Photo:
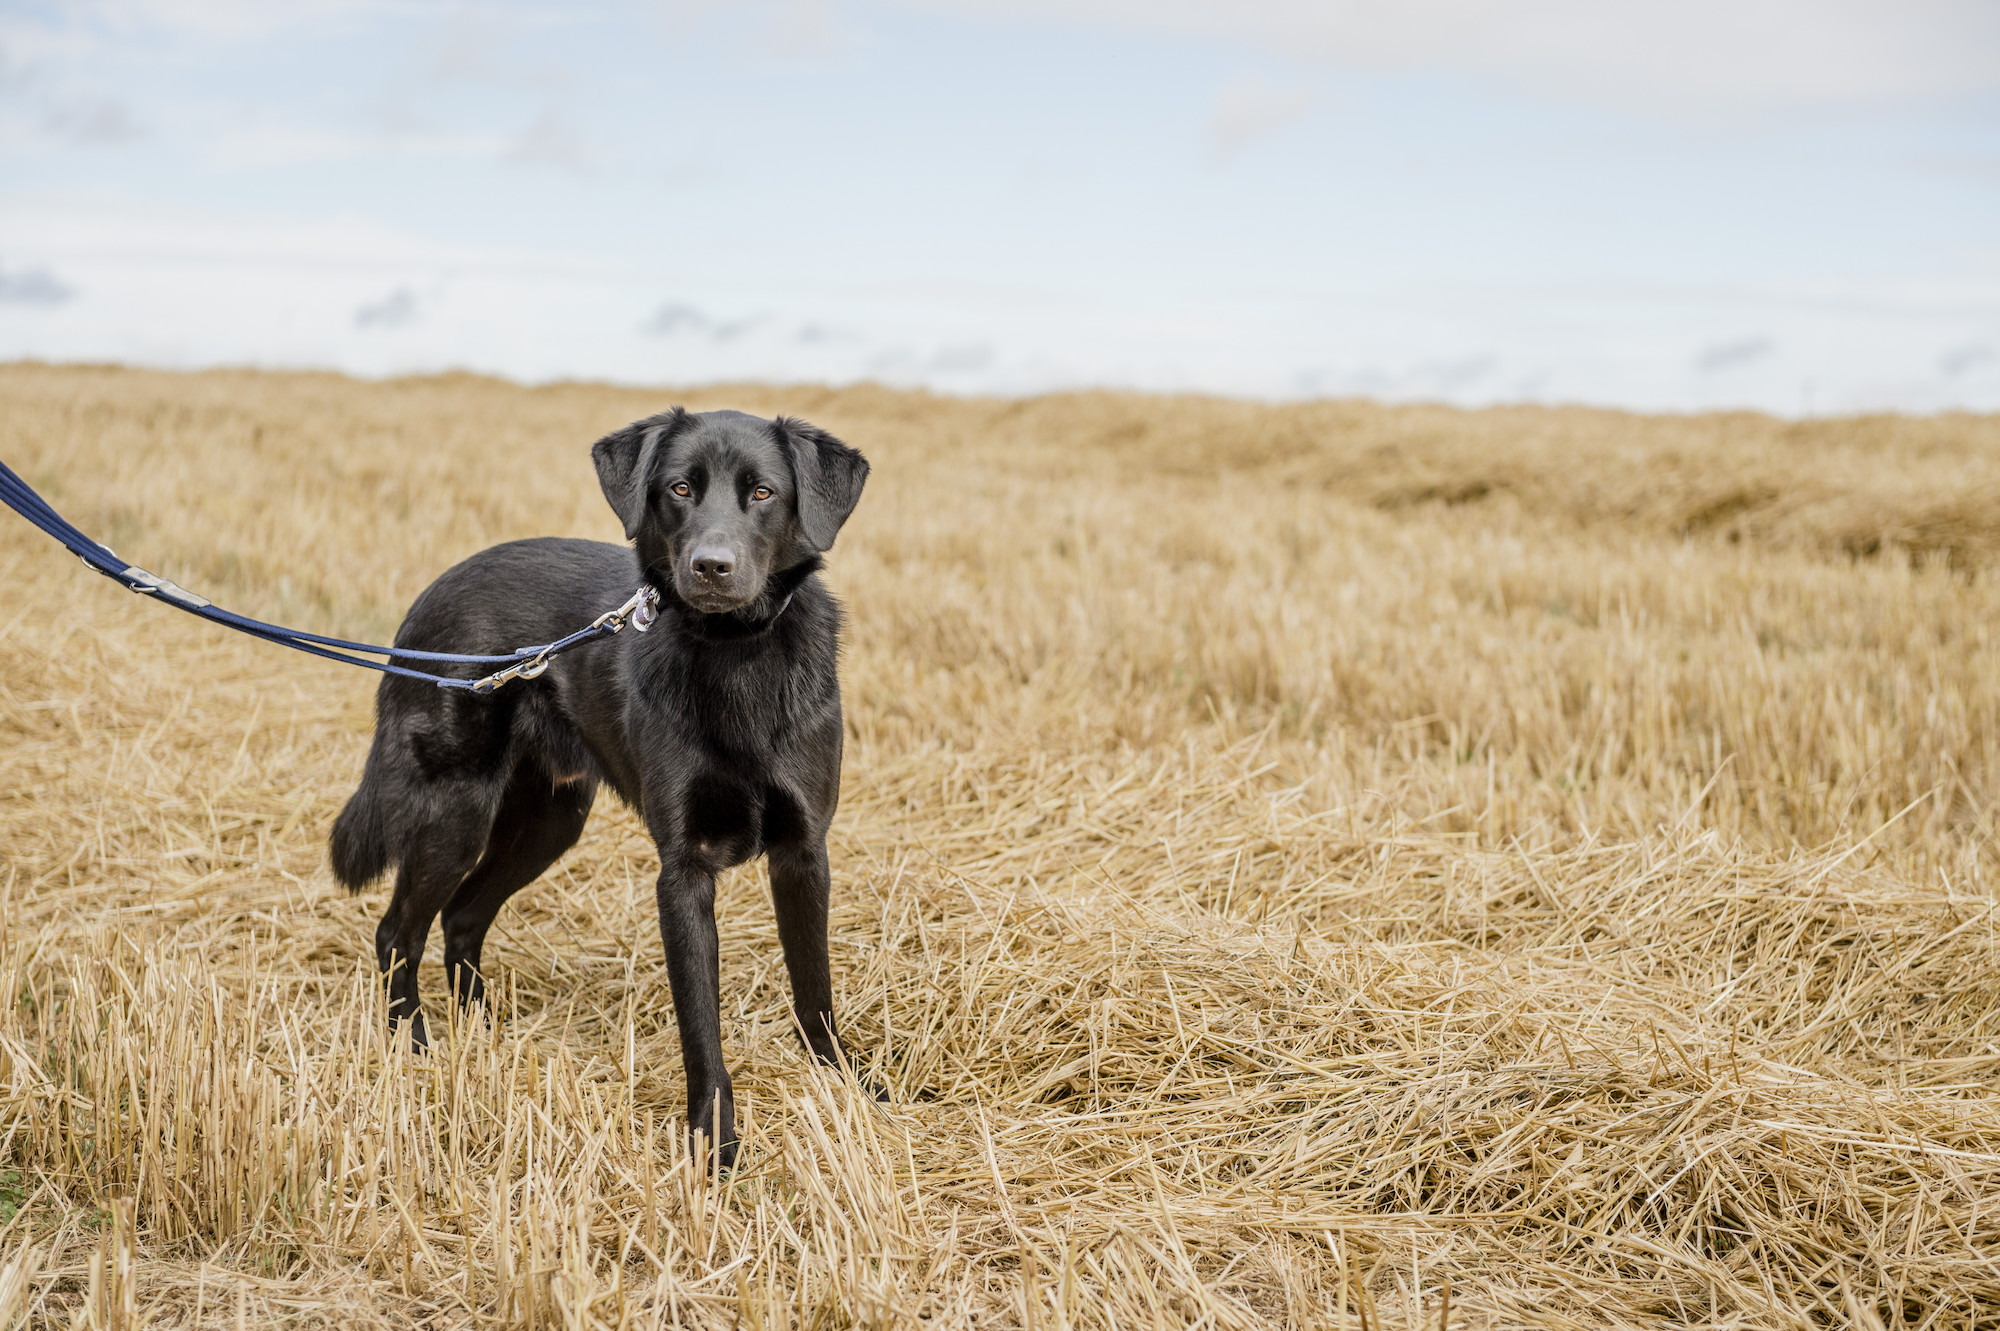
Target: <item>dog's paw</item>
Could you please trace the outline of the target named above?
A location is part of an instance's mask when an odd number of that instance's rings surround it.
[[[430,1041],[424,1017],[420,1011],[405,1017],[393,1018],[391,1024],[391,1045],[397,1047],[406,1047],[411,1054],[420,1056],[429,1053]]]
[[[740,1138],[733,1132],[711,1151],[711,1138],[705,1129],[697,1127],[689,1131],[689,1155],[701,1174],[729,1174],[735,1170],[740,1152]]]

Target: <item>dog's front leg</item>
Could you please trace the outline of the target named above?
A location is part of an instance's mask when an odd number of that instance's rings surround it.
[[[775,915],[792,988],[794,1017],[810,1053],[823,1064],[839,1066],[842,1053],[833,1012],[828,935],[830,872],[823,838],[813,838],[769,848],[768,860]]]
[[[689,1120],[690,1138],[705,1137],[721,1169],[733,1168],[738,1148],[731,1080],[724,1061],[720,1027],[718,940],[714,914],[714,876],[706,868],[665,855],[657,887],[657,899],[690,1101]]]
[[[848,1056],[837,1029],[833,1008],[828,936],[829,920],[830,874],[823,836],[769,848],[768,857],[775,912],[792,987],[794,1018],[810,1053],[822,1064],[839,1067]],[[849,1064],[845,1070],[856,1075],[862,1089],[877,1100],[887,1101],[888,1091]]]

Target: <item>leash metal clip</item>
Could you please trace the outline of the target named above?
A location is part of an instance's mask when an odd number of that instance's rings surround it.
[[[657,591],[649,584],[643,586],[621,606],[602,615],[588,626],[586,631],[604,630],[614,634],[622,630],[628,622],[639,632],[647,632],[657,618]]]
[[[630,622],[635,631],[642,633],[649,631],[658,618],[658,591],[650,584],[643,587],[634,599],[638,602],[633,608]]]
[[[544,673],[551,659],[562,650],[602,637],[615,635],[629,623],[639,632],[646,632],[657,619],[658,592],[650,585],[644,585],[622,605],[601,615],[584,629],[568,638],[539,649],[522,649],[528,659],[474,681],[471,686],[473,692],[488,693],[515,679],[533,679]]]
[[[504,684],[516,679],[531,679],[537,677],[545,671],[549,659],[545,654],[515,665],[476,680],[471,687],[474,692],[485,693],[492,692]]]

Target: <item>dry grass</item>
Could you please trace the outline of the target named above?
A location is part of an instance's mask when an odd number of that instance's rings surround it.
[[[367,949],[380,899],[346,898],[324,870],[323,834],[360,768],[373,679],[216,631],[95,579],[21,522],[0,524],[0,1319],[83,1326],[1076,1327],[1427,1326],[1455,1326],[1993,1326],[2000,1323],[2000,1016],[1994,903],[2000,420],[1819,422],[1071,397],[1007,403],[752,387],[690,393],[690,404],[797,410],[868,450],[877,472],[830,575],[851,606],[847,800],[836,827],[835,959],[847,1029],[896,1099],[880,1110],[817,1076],[797,1050],[760,872],[735,873],[722,892],[725,1028],[748,1128],[740,1174],[704,1180],[683,1155],[676,1041],[650,900],[651,848],[630,814],[605,805],[579,848],[504,913],[489,946],[498,1016],[414,1060],[385,1043]],[[606,388],[0,368],[0,455],[125,555],[253,614],[379,638],[430,575],[487,542],[546,531],[615,537],[583,453],[588,441],[667,398]]]

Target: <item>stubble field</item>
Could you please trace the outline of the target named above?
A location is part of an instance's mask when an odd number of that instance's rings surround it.
[[[360,772],[374,677],[249,641],[126,593],[0,513],[0,1319],[58,1326],[797,1327],[1992,1326],[2000,1323],[2000,977],[1994,894],[2000,767],[2000,418],[1780,421],[1086,396],[964,402],[870,388],[661,390],[0,366],[0,457],[121,555],[249,614],[379,642],[432,575],[487,543],[541,533],[617,538],[586,457],[590,440],[670,402],[801,414],[867,451],[876,469],[827,575],[848,606],[846,795],[834,832],[836,989],[850,1043],[894,1098],[881,1108],[813,1070],[797,1047],[761,869],[737,870],[720,892],[725,1032],[746,1132],[740,1171],[704,1179],[685,1158],[678,1051],[641,827],[605,794],[581,845],[504,911],[486,950],[494,1012],[413,1058],[385,1038],[371,948],[385,890],[350,899],[325,869],[324,834]],[[435,961],[423,976],[433,1018],[446,1011]]]

